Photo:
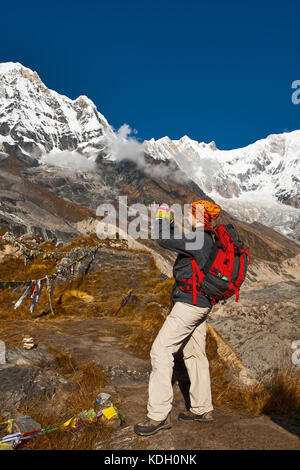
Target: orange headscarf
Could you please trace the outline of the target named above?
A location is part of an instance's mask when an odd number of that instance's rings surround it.
[[[203,226],[210,226],[213,220],[217,219],[219,215],[221,210],[220,206],[209,201],[203,200],[199,200],[192,203],[191,202],[191,206],[192,212],[196,219],[200,221],[205,225]]]

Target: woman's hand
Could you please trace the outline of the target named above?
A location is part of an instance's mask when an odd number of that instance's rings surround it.
[[[167,205],[162,205],[158,207],[158,208],[156,216],[156,219],[163,219],[169,221],[170,224],[174,222],[174,217],[173,213],[169,208]]]

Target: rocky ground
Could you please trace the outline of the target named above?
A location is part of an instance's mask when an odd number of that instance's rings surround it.
[[[183,370],[177,367],[178,381],[174,381],[173,429],[147,439],[136,436],[132,426],[146,415],[147,386],[150,369],[148,348],[159,325],[167,314],[171,282],[167,280],[173,260],[165,257],[162,265],[162,251],[153,251],[151,243],[147,248],[150,252],[134,251],[135,246],[127,247],[124,240],[99,249],[92,263],[89,257],[77,265],[74,277],[68,273],[57,278],[53,301],[55,315],[51,316],[47,299],[42,297],[34,315],[29,314],[27,304],[14,311],[11,303],[14,297],[5,296],[1,305],[1,339],[7,343],[6,364],[0,367],[0,405],[3,418],[20,417],[19,407],[31,399],[45,398],[50,421],[56,422],[55,412],[74,396],[73,376],[62,374],[54,351],[69,355],[79,365],[87,363],[106,373],[110,379],[106,387],[126,417],[126,422],[103,439],[96,439],[92,448],[104,449],[299,449],[299,423],[281,416],[254,416],[246,406],[238,406],[227,399],[226,406],[217,400],[214,425],[203,424],[190,425],[177,421],[177,413],[184,410],[185,402],[181,390],[186,389],[187,381]],[[259,380],[291,358],[291,342],[299,337],[299,257],[278,263],[257,260],[251,267],[238,304],[231,300],[226,304],[215,307],[210,315],[208,331],[215,341],[213,345],[225,371],[226,367],[231,380],[243,386],[254,378]],[[20,347],[23,333],[31,334],[39,346],[35,349],[26,352]],[[114,316],[122,298],[128,289],[132,289],[135,295],[118,316]],[[221,364],[210,354],[213,382],[216,367]],[[224,395],[228,394],[227,385],[220,391]],[[100,391],[95,387],[94,398]]]
[[[264,416],[252,416],[246,412],[226,407],[216,407],[214,414],[215,420],[213,424],[183,423],[177,420],[178,413],[185,410],[185,401],[179,386],[184,378],[182,374],[175,376],[174,391],[174,404],[172,412],[173,428],[148,438],[135,435],[133,425],[145,417],[147,394],[147,385],[150,365],[148,360],[138,359],[123,346],[124,327],[112,318],[82,320],[66,319],[54,322],[50,331],[48,322],[22,322],[20,326],[34,336],[38,344],[36,349],[26,352],[16,346],[8,346],[6,357],[8,364],[0,366],[0,402],[6,404],[6,417],[14,411],[18,403],[28,395],[32,396],[44,391],[54,406],[62,390],[70,388],[70,382],[55,372],[55,357],[48,351],[48,346],[70,353],[78,363],[85,361],[94,362],[107,371],[110,381],[105,390],[112,394],[113,400],[118,400],[120,408],[125,417],[125,423],[118,429],[112,432],[106,440],[94,443],[94,449],[133,449],[268,449],[300,449],[299,433],[300,429],[295,421]]]
[[[257,260],[250,268],[248,278],[241,292],[239,304],[231,299],[224,305],[220,304],[213,309],[210,320],[211,324],[222,337],[228,341],[237,353],[244,364],[258,381],[265,378],[276,369],[283,369],[293,367],[298,368],[292,364],[291,357],[293,352],[292,342],[300,339],[300,255],[279,264],[269,263]]]

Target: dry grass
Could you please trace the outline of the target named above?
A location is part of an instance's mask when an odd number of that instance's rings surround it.
[[[171,294],[174,283],[174,279],[167,279],[166,281],[158,283],[155,288],[153,292],[157,294],[157,300],[164,305],[169,306],[171,301]]]
[[[68,247],[63,247],[62,246],[61,251],[68,251],[79,246],[83,246],[94,247],[100,243],[109,244],[109,239],[101,240],[98,238],[96,233],[92,233],[87,236],[79,235],[72,240],[67,246]]]
[[[266,384],[267,396],[261,411],[267,414],[274,413],[300,417],[300,372],[295,371],[295,369],[285,369],[275,373],[274,377]]]
[[[260,382],[256,386],[248,387],[242,387],[232,376],[230,372],[217,353],[217,346],[214,338],[208,333],[207,338],[206,350],[210,365],[213,399],[215,404],[220,405],[224,405],[257,415],[262,413],[267,414],[276,414],[294,417],[300,412],[300,373],[293,368],[287,368],[278,370],[267,382]]]
[[[130,325],[133,332],[125,336],[123,344],[126,348],[130,348],[138,357],[145,358],[149,358],[151,346],[156,336],[164,321],[166,314],[169,309],[171,300],[170,297],[173,281],[169,279],[163,282],[158,282],[156,278],[159,273],[155,265],[150,260],[149,265],[150,269],[144,279],[140,278],[141,282],[142,293],[137,297],[138,301],[136,305],[128,302],[118,313],[118,321]],[[114,308],[118,308],[120,304],[118,303]]]
[[[6,256],[0,265],[0,281],[27,281],[30,279],[39,279],[54,271],[56,264],[54,260],[43,263],[37,258],[34,262],[30,262],[25,267],[23,259],[10,256]],[[20,289],[13,293],[13,289],[2,288],[0,291],[0,318],[3,320],[9,319],[13,316],[17,319],[29,318],[33,316],[29,311],[29,306],[31,302],[30,295],[27,297],[18,310],[14,311],[14,304],[18,298],[22,295],[22,290]],[[49,306],[45,289],[42,289],[39,306],[43,309],[39,308],[40,312],[44,310],[45,306]]]
[[[36,258],[35,262],[30,262],[25,266],[23,258],[17,258],[13,256],[6,256],[0,265],[0,280],[7,281],[25,281],[31,279],[37,279],[41,278],[50,273],[55,269],[56,263],[54,260],[45,262],[41,262],[41,258]]]
[[[94,300],[94,296],[90,295],[85,292],[78,289],[70,289],[63,294],[61,299],[63,304],[67,304],[77,302],[77,301],[85,303],[92,303]]]
[[[122,277],[116,265],[116,270],[106,272],[104,281],[110,277],[109,282],[113,282],[115,288],[107,296],[103,291],[103,284],[102,271],[84,276],[79,276],[70,281],[62,282],[55,281],[54,294],[51,300],[55,316],[60,317],[68,315],[97,316],[112,312],[113,303],[117,303],[128,289],[128,277]],[[0,263],[0,281],[26,281],[30,279],[40,279],[56,271],[57,261],[38,257],[24,265],[23,259],[12,256],[5,256]],[[40,315],[44,316],[51,312],[46,289],[43,283],[39,301],[33,315],[28,311],[31,301],[29,294],[18,309],[14,311],[13,307],[15,302],[21,295],[21,289],[12,294],[12,289],[0,289],[0,318],[4,320],[10,318],[13,312],[15,318],[19,319],[32,318]],[[96,234],[92,233],[88,236],[78,236],[68,245],[57,250],[50,242],[43,244],[43,250],[48,247],[50,251],[67,252],[78,246],[92,248],[100,243],[109,246],[117,240],[99,240]],[[116,253],[120,250],[125,250],[123,246],[113,247]],[[135,281],[131,279],[132,287]]]
[[[147,261],[146,253],[132,252],[133,256],[128,267],[118,267],[118,258],[115,265],[101,266],[101,270],[55,286],[52,302],[56,320],[65,316],[96,317],[106,315],[114,317],[114,321],[126,327],[128,332],[124,335],[123,346],[131,349],[137,356],[148,359],[151,346],[170,308],[170,298],[174,280],[160,281],[160,274],[151,256]],[[260,384],[251,388],[241,388],[218,355],[215,340],[208,333],[207,338],[207,353],[210,363],[213,399],[215,403],[237,408],[254,414],[265,413],[285,414],[294,416],[300,410],[300,390],[299,375],[290,370],[279,371],[268,384]],[[57,352],[61,374],[72,376],[80,389],[66,408],[65,420],[74,413],[93,406],[95,390],[105,384],[105,377],[92,365],[86,364],[78,368],[69,354]],[[24,267],[21,260],[11,257],[0,264],[0,279],[26,279],[47,274],[55,269],[55,262],[48,261],[42,264],[38,259]],[[9,319],[12,311],[17,321],[33,318],[28,309],[31,300],[27,299],[15,313],[11,304],[20,296],[9,291],[0,292],[0,320]],[[28,442],[26,446],[39,446],[38,442],[44,441],[43,448],[74,448],[74,434],[57,432]],[[92,436],[98,425],[91,424],[75,435],[82,435],[82,441],[76,441],[76,448],[90,448]],[[86,244],[94,247],[100,240],[94,235],[89,237],[78,237],[62,251]],[[34,315],[49,310],[46,294],[44,289]],[[116,317],[114,316],[127,292],[131,288],[135,297],[135,303],[131,299],[120,311]],[[44,425],[53,425],[53,421],[47,423],[47,415],[37,414],[36,419]],[[31,406],[26,410],[33,418],[35,409]],[[53,317],[48,315],[44,318],[51,324]]]
[[[22,258],[11,256],[5,256],[0,265],[0,280],[5,281],[26,281],[30,279],[39,279],[56,271],[57,262],[54,260],[43,260],[39,256],[25,266]],[[59,286],[55,285],[54,294],[52,301],[55,310],[55,314],[62,315],[71,314],[74,310],[81,310],[90,305],[93,300],[93,295],[79,291],[80,277],[71,282],[65,282]],[[50,312],[49,304],[45,286],[43,286],[41,292],[40,299],[35,309],[34,315],[29,312],[29,307],[31,300],[29,294],[20,307],[15,312],[12,305],[21,295],[20,289],[14,293],[9,289],[0,289],[0,319],[9,319],[13,312],[15,317],[19,319],[32,318],[35,315]],[[93,247],[99,242],[98,238],[94,236],[88,237],[78,237],[70,243],[67,247],[63,247],[58,251],[69,251],[76,246],[83,245]],[[48,243],[49,249],[53,250],[54,246]],[[93,309],[92,313],[95,313]]]
[[[148,359],[149,357],[151,347],[154,340],[164,321],[164,319],[157,309],[156,315],[153,314],[153,312],[147,312],[147,311],[139,316],[134,316],[131,323],[132,328],[134,332],[128,335],[124,339],[124,346],[131,349],[137,356],[144,359]]]
[[[213,337],[208,332],[206,350],[210,365],[213,398],[215,405],[223,405],[253,414],[272,414],[276,413],[280,415],[295,416],[300,413],[300,373],[292,369],[286,369],[279,371],[270,379],[268,383],[260,383],[252,388],[241,387],[228,368],[217,354],[217,346]],[[153,311],[145,312],[139,316],[135,314],[131,319],[135,331],[124,339],[125,347],[131,348],[140,357],[145,358],[149,358],[151,346],[156,336],[164,321],[164,317],[159,314],[160,309],[156,308],[156,316]]]
[[[41,242],[40,246],[43,251],[47,251],[52,252],[56,251],[56,252],[60,250],[56,248],[54,243],[50,241],[46,241],[42,243]]]
[[[300,374],[294,370],[284,370],[276,372],[266,383],[262,382],[255,386],[248,389],[233,389],[229,383],[227,402],[234,406],[254,414],[260,414],[288,416],[294,418],[299,417],[300,413]]]
[[[72,355],[70,353],[63,351],[61,351],[57,349],[52,346],[48,346],[49,352],[50,352],[55,355],[56,361],[58,367],[57,372],[62,375],[64,376],[68,376],[75,372],[77,366]]]
[[[58,372],[73,380],[74,386],[73,392],[65,395],[62,394],[47,401],[47,400],[40,397],[30,401],[21,407],[20,411],[25,414],[30,416],[44,427],[51,427],[61,425],[69,419],[83,411],[94,407],[96,395],[103,390],[108,381],[106,374],[95,364],[86,362],[77,366],[70,355],[56,351],[56,356],[59,362],[59,367]],[[84,427],[78,431],[64,430],[56,430],[51,433],[29,440],[22,445],[22,449],[29,450],[75,450],[93,449],[96,443],[108,438],[112,431],[97,420],[91,423],[85,423]],[[55,404],[53,407],[53,400]]]
[[[98,422],[94,423],[87,423],[83,428],[78,431],[74,432],[70,430],[56,430],[53,432],[29,440],[20,447],[24,450],[93,450],[96,443],[101,442],[109,437],[111,431],[102,424]]]

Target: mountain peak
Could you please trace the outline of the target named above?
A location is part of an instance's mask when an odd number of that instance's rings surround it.
[[[97,108],[96,107],[92,100],[90,99],[85,95],[79,95],[74,101],[74,102],[83,107],[87,107],[89,106],[93,108]]]
[[[147,153],[155,159],[169,160],[174,159],[182,170],[199,185],[201,189],[223,207],[238,218],[250,222],[261,220],[266,224],[292,238],[300,240],[300,180],[298,176],[300,161],[300,131],[293,131],[288,133],[278,134],[272,134],[243,148],[228,150],[218,150],[214,141],[208,143],[198,142],[185,136],[178,140],[164,139],[145,141],[144,146]]]
[[[69,98],[49,89],[41,80],[37,73],[19,63],[8,62],[0,64],[0,152],[16,155],[21,154],[38,157],[55,150],[66,150],[84,153],[96,152],[103,148],[103,140],[106,134],[113,134],[112,130],[105,118],[98,112],[95,105],[88,97],[81,95],[75,101]]]
[[[22,65],[21,63],[17,62],[3,62],[5,63],[0,63],[0,75],[9,74],[7,73],[16,72],[21,72],[22,75],[33,75],[39,77],[37,73],[29,68]]]
[[[18,62],[3,62],[5,63],[0,63],[0,75],[10,72],[13,70],[19,70],[27,68],[25,67],[20,63]],[[29,68],[28,70],[30,70]]]
[[[190,137],[186,135],[185,135],[179,139],[181,142],[189,142],[193,139],[190,139]]]
[[[0,63],[0,77],[1,81],[5,80],[6,84],[11,84],[11,83],[15,84],[15,79],[20,80],[24,79],[34,84],[47,88],[43,83],[38,74],[30,69],[17,62],[9,62],[5,63]],[[19,88],[21,87],[20,83],[18,83]]]

